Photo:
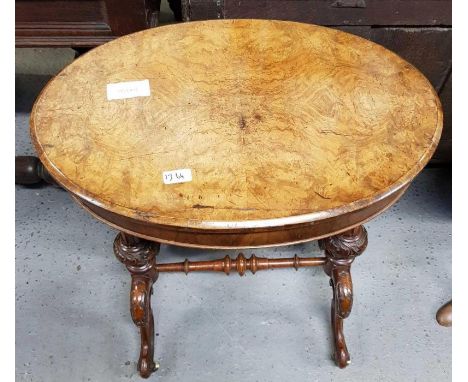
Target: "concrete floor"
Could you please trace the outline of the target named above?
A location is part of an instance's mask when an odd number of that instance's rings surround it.
[[[330,359],[329,307],[332,293],[322,269],[278,270],[244,276],[217,274],[162,274],[156,284],[152,300],[157,332],[156,357],[162,367],[150,380],[173,381],[382,381],[451,381],[451,329],[438,326],[434,318],[437,308],[451,297],[451,179],[448,169],[426,169],[417,179],[402,200],[384,214],[366,225],[369,233],[369,248],[353,265],[355,300],[352,314],[345,322],[345,333],[353,362],[347,369],[339,370]],[[117,232],[92,218],[73,202],[66,192],[52,187],[27,188],[16,186],[16,381],[141,381],[135,369],[139,346],[139,335],[131,320],[128,307],[129,274],[112,254],[112,242]],[[28,119],[33,100],[50,76],[73,58],[71,50],[17,50],[16,105],[16,151],[18,155],[33,154],[28,133]],[[204,251],[161,246],[160,260],[181,261],[186,257],[197,259],[236,255],[237,251]],[[316,243],[245,252],[271,256],[320,255]]]

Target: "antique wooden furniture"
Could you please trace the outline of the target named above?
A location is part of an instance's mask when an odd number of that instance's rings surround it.
[[[231,19],[246,18],[273,19],[304,22],[333,27],[365,38],[378,43],[395,52],[419,69],[429,80],[439,95],[444,111],[444,128],[440,143],[431,161],[431,165],[446,165],[451,163],[452,124],[451,119],[451,42],[452,4],[451,0],[285,0],[251,0],[247,1],[227,0],[181,0],[184,20],[189,21],[225,18]]]
[[[53,179],[38,158],[33,156],[17,156],[15,159],[15,183],[19,184],[28,185],[36,184],[44,181],[51,184],[56,184]]]
[[[94,47],[124,35],[152,27],[157,25],[160,6],[160,0],[21,0],[15,0],[15,21],[16,46],[21,47]]]
[[[343,319],[350,314],[353,298],[350,265],[367,246],[367,234],[362,224],[394,204],[434,153],[442,131],[442,112],[436,92],[421,72],[389,50],[359,37],[328,28],[291,22],[251,20],[222,20],[178,24],[132,34],[106,44],[77,59],[46,86],[37,99],[31,115],[31,136],[43,165],[80,205],[100,220],[121,231],[114,243],[114,253],[132,274],[130,298],[132,319],[141,330],[140,374],[147,378],[155,368],[153,357],[153,319],[150,302],[152,287],[160,272],[216,271],[245,273],[273,268],[323,266],[333,289],[331,316],[336,365],[344,368],[350,360],[343,333]],[[262,258],[240,254],[235,258],[167,264],[156,260],[160,243],[203,248],[249,248],[299,243],[318,239],[326,257]],[[121,100],[108,95],[109,86],[122,86]],[[145,86],[143,93],[133,80]]]

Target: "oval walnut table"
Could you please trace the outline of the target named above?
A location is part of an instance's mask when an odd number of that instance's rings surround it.
[[[141,351],[138,366],[141,376],[147,377],[157,368],[153,358],[153,319],[150,302],[151,287],[160,272],[190,271],[254,272],[269,268],[323,266],[333,289],[331,316],[336,365],[344,368],[350,361],[343,334],[343,319],[350,314],[353,298],[350,265],[367,246],[367,234],[362,224],[388,208],[399,199],[433,154],[442,132],[442,111],[435,91],[421,73],[397,55],[362,38],[328,28],[291,22],[251,20],[220,20],[171,25],[125,36],[95,49],[76,60],[53,79],[38,97],[31,115],[31,135],[41,161],[56,182],[63,186],[83,208],[100,220],[120,230],[114,244],[114,253],[131,273],[131,316],[141,332]],[[292,258],[226,257],[220,260],[170,263],[155,261],[160,243],[202,248],[246,248],[285,245],[318,239],[325,257]]]

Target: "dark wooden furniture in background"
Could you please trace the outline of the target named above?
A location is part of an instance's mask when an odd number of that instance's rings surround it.
[[[420,70],[430,80],[440,97],[444,112],[444,129],[440,144],[430,163],[435,164],[449,164],[451,160],[451,143],[452,139],[451,102],[451,0],[281,0],[250,0],[246,1],[230,0],[182,0],[183,17],[185,21],[227,18],[225,19],[252,18],[286,20],[317,24],[335,28],[358,35],[382,45],[397,53]]]
[[[17,156],[15,159],[15,184],[30,185],[37,184],[43,182],[56,185],[55,181],[53,179],[43,165],[41,161],[37,157],[33,156]]]
[[[157,26],[160,4],[160,0],[16,0],[15,5],[16,20],[15,24],[16,40],[16,47],[94,47],[121,36],[151,27]]]
[[[343,333],[343,320],[351,314],[353,291],[350,269],[353,259],[365,250],[368,236],[362,224],[386,210],[401,197],[435,151],[442,129],[442,111],[436,92],[421,73],[397,55],[369,41],[330,28],[289,22],[257,20],[220,20],[177,24],[156,28],[122,38],[102,48],[93,50],[68,66],[42,90],[31,112],[31,136],[41,161],[54,179],[85,209],[100,220],[121,231],[114,243],[114,253],[131,273],[131,316],[141,333],[140,374],[147,378],[157,366],[153,359],[154,324],[150,301],[152,286],[160,272],[183,271],[236,271],[240,274],[272,268],[322,266],[330,278],[333,291],[331,317],[335,362],[344,368],[350,360]],[[157,259],[159,243],[202,248],[249,248],[294,244],[318,239],[325,257],[270,259],[253,256],[166,264]],[[108,83],[145,80],[151,89],[145,96],[109,100],[105,93]],[[189,181],[172,185],[165,182],[164,172],[183,168],[193,171]]]

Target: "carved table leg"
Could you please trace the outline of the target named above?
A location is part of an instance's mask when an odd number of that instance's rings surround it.
[[[138,365],[138,369],[142,377],[148,378],[157,368],[153,358],[154,354],[154,323],[150,300],[152,292],[152,286],[158,277],[158,273],[156,269],[156,256],[159,250],[159,244],[154,242],[147,241],[124,233],[119,233],[114,242],[114,252],[118,260],[125,264],[131,274],[132,280],[130,294],[130,308],[133,321],[140,328],[141,340],[141,347]]]
[[[350,362],[350,357],[347,348],[343,332],[343,319],[349,316],[352,307],[353,297],[353,290],[350,269],[352,263],[355,257],[361,254],[365,249],[367,245],[367,232],[363,226],[359,226],[352,229],[334,236],[323,239],[319,241],[320,248],[325,251],[327,260],[324,266],[324,270],[330,277],[330,284],[333,289],[333,298],[331,306],[331,321],[334,344],[334,359],[337,365],[341,368],[346,367]]]

